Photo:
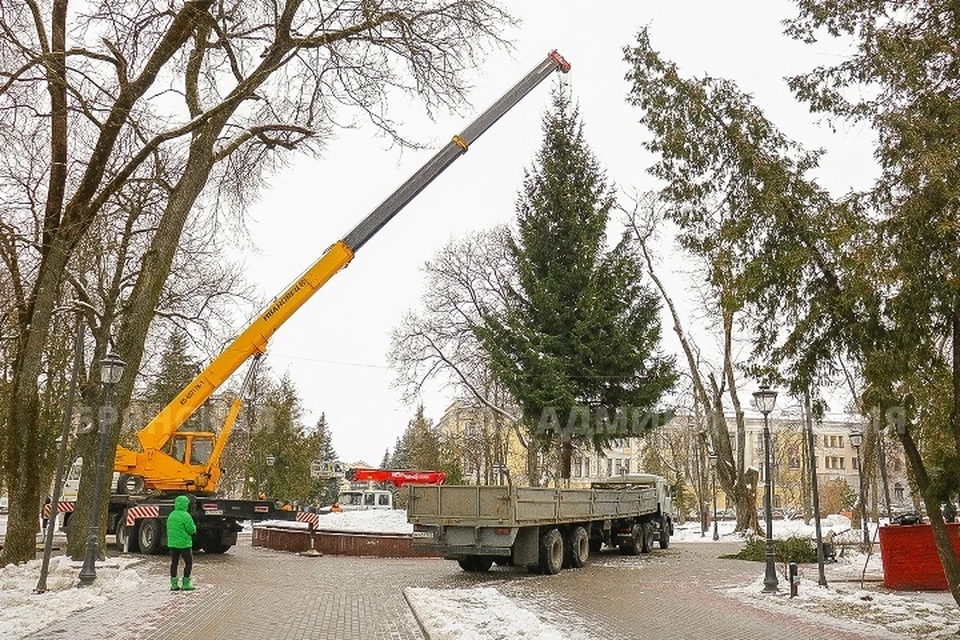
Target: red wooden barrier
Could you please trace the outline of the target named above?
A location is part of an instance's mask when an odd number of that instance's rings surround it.
[[[927,524],[893,525],[882,526],[879,531],[879,537],[884,577],[884,587],[897,590],[947,590],[948,586],[936,548],[931,526]],[[948,533],[955,555],[960,555],[960,523],[947,523]]]

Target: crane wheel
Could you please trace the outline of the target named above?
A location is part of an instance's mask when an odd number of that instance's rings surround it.
[[[137,538],[141,552],[145,554],[154,554],[159,552],[160,546],[160,523],[158,519],[152,518],[145,518],[140,521]]]

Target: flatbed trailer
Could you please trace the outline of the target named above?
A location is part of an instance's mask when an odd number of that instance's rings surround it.
[[[407,520],[414,525],[413,548],[436,552],[456,561],[466,571],[488,571],[493,563],[524,566],[532,572],[554,574],[565,568],[579,568],[585,564],[591,551],[598,552],[604,544],[616,547],[624,554],[650,553],[658,541],[661,548],[667,548],[674,528],[668,490],[663,478],[648,476],[649,486],[596,487],[589,489],[565,489],[469,485],[411,486]]]

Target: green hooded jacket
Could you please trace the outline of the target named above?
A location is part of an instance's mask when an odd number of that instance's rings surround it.
[[[192,517],[188,511],[189,499],[185,494],[175,497],[174,508],[166,520],[167,547],[181,549],[193,547],[192,537],[196,532],[196,526]]]

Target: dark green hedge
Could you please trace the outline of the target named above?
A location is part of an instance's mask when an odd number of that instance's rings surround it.
[[[777,562],[817,563],[817,554],[811,539],[804,537],[790,537],[792,538],[774,540],[774,553]],[[747,542],[744,548],[738,553],[722,557],[754,561],[765,561],[766,545],[765,539],[757,538]]]

